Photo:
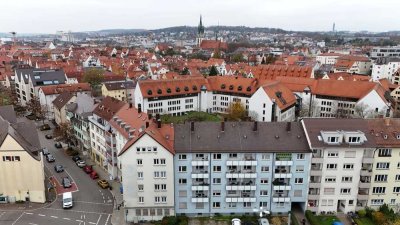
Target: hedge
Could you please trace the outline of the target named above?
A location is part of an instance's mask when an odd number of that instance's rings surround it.
[[[314,215],[310,210],[306,210],[305,215],[308,221],[311,225],[320,225],[317,219]]]

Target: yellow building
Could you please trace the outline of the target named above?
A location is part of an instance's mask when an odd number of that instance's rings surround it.
[[[397,210],[400,205],[400,197],[399,199],[400,191],[400,119],[375,119],[373,120],[368,120],[368,126],[372,135],[373,135],[377,146],[374,152],[373,161],[370,174],[370,177],[366,176],[361,179],[360,187],[369,190],[368,204],[367,205],[372,208],[377,208],[383,204],[387,204],[391,207]],[[369,181],[371,185],[367,185]]]
[[[4,106],[0,108],[0,193],[1,201],[8,200],[8,202],[23,201],[27,201],[39,203],[43,203],[46,201],[45,194],[45,181],[43,155],[40,152],[40,143],[35,124],[32,122],[17,123],[12,106]]]
[[[134,99],[134,95],[135,83],[132,81],[118,81],[116,82],[107,82],[102,84],[102,95],[106,97],[107,96],[112,97],[121,101],[127,102],[126,101],[127,97],[129,101],[131,103],[133,103]]]

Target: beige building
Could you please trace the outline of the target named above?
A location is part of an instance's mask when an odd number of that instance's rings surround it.
[[[39,203],[43,203],[46,201],[45,194],[45,181],[43,155],[40,152],[40,143],[34,122],[17,123],[12,106],[4,106],[0,108],[0,194],[1,200],[9,202],[22,201],[27,201]]]
[[[65,92],[61,94],[52,102],[53,106],[54,113],[54,117],[55,121],[59,126],[62,122],[63,123],[67,122],[66,107],[66,105],[70,103],[74,103],[76,98],[76,94],[68,92]]]
[[[111,82],[103,83],[101,90],[102,90],[102,95],[112,97],[121,101],[126,102],[127,97],[129,101],[129,102],[133,104],[134,98],[133,96],[134,94],[135,83],[132,81],[119,81],[117,82]]]

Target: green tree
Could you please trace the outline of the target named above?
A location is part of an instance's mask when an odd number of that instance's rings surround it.
[[[226,116],[227,120],[232,121],[242,121],[247,119],[247,112],[244,106],[241,102],[232,102],[228,107]]]
[[[213,65],[210,69],[209,76],[215,76],[219,74],[217,68]]]
[[[243,62],[244,60],[243,55],[241,54],[235,54],[234,56],[233,54],[232,61],[235,62]]]
[[[83,81],[90,84],[93,89],[98,88],[103,81],[104,79],[104,70],[92,68],[93,69],[86,70],[83,76]]]
[[[212,57],[215,58],[219,58],[217,59],[221,58],[221,54],[219,50],[215,50]]]

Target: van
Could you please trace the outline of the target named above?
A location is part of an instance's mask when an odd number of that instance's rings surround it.
[[[63,205],[63,209],[70,208],[72,208],[73,204],[73,202],[72,193],[70,192],[67,192],[63,193],[63,199],[62,203]]]
[[[233,218],[231,222],[232,222],[232,225],[241,225],[241,220],[237,218]]]
[[[260,218],[258,221],[259,223],[259,225],[269,225],[269,223],[268,219],[264,218]]]

